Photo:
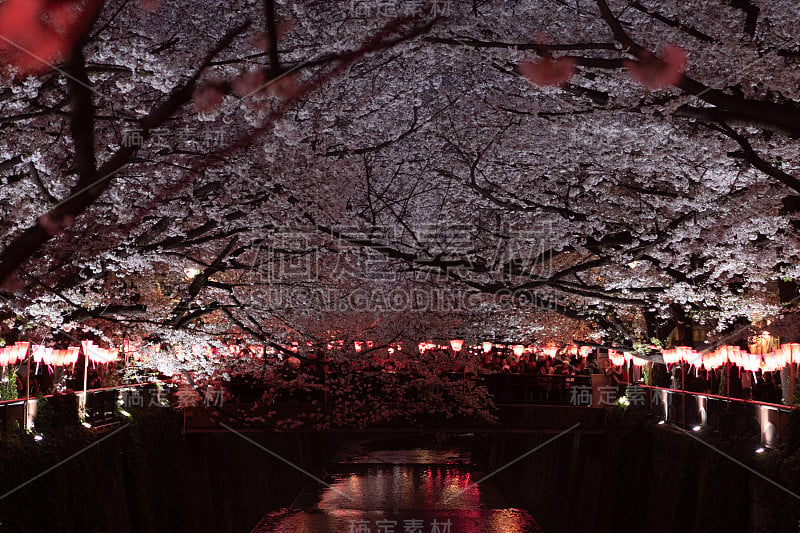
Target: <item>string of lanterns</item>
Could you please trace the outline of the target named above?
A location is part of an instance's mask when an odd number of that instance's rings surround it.
[[[82,341],[80,347],[71,346],[65,349],[56,349],[42,345],[25,342],[20,342],[0,348],[0,368],[14,365],[30,356],[35,364],[44,364],[48,366],[59,367],[74,365],[77,361],[82,348],[85,356],[94,363],[114,363],[118,358],[118,348],[100,348],[91,341]]]
[[[769,372],[779,370],[790,364],[800,363],[800,343],[782,344],[778,349],[766,354],[756,354],[750,353],[736,346],[721,346],[711,352],[700,352],[688,347],[679,347],[662,350],[662,356],[665,364],[670,365],[685,362],[698,367],[702,366],[707,370],[720,368],[727,363],[731,363],[750,372],[761,370]]]
[[[25,359],[30,343],[26,342],[17,342],[13,345],[7,346],[0,348],[0,366],[6,366],[15,364],[19,361]]]
[[[727,363],[732,363],[748,371],[777,371],[789,364],[800,364],[800,343],[782,344],[778,349],[766,354],[753,354],[734,346],[721,346],[712,351],[698,351],[692,348],[683,346],[662,350],[662,359],[667,366],[684,362],[707,370],[720,368]],[[119,348],[100,348],[92,340],[83,340],[80,347],[71,346],[65,349],[56,349],[28,342],[20,342],[0,348],[0,366],[4,367],[16,364],[26,358],[30,352],[33,362],[53,366],[68,366],[76,363],[81,351],[93,362],[106,364],[116,362],[119,357]],[[489,353],[494,349],[509,348],[518,359],[525,353],[537,353],[551,357],[557,354],[558,348],[554,346],[534,347],[520,344],[504,345],[486,341],[477,346],[469,346],[473,350]],[[622,366],[632,362],[634,366],[643,367],[648,361],[625,351],[608,349],[608,357],[615,366]],[[263,357],[266,351],[264,346],[241,346],[232,344],[227,347],[229,355],[238,356],[248,351],[257,357]],[[449,346],[427,341],[418,343],[419,352],[423,353],[429,350],[446,350]],[[567,354],[585,356],[592,351],[592,347],[571,345],[564,350]],[[449,348],[456,353],[461,352],[465,346],[464,339],[450,339]],[[373,347],[373,341],[353,341],[356,353]],[[193,355],[204,351],[207,356],[217,352],[209,346],[192,345]],[[298,343],[293,343],[287,348],[294,352],[298,351]],[[329,349],[343,346],[341,342],[329,343]],[[393,346],[392,352],[402,349],[399,345]],[[153,351],[158,352],[158,346],[152,346]]]

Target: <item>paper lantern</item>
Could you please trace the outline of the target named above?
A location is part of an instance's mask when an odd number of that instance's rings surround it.
[[[569,355],[576,356],[579,352],[579,348],[575,345],[570,345],[567,352]]]
[[[782,344],[779,350],[783,357],[786,364],[793,364],[800,363],[800,343],[789,343],[787,344]]]
[[[15,363],[16,361],[15,357],[16,353],[11,346],[6,346],[0,349],[0,366],[7,366]]]
[[[791,357],[791,361],[793,364],[800,363],[800,343],[791,343],[790,345]]]
[[[248,347],[251,353],[257,357],[259,358],[263,357],[264,353],[265,350],[263,345],[252,345]]]
[[[662,356],[665,364],[669,365],[678,363],[683,361],[695,364],[701,359],[699,353],[690,347],[680,346],[672,349],[662,351]]]
[[[15,342],[14,346],[12,347],[16,361],[20,361],[26,358],[30,344],[29,342]]]
[[[363,348],[363,343],[359,341],[354,341],[354,348],[356,352],[361,352]],[[420,346],[422,345],[421,343]]]
[[[787,363],[786,355],[787,355],[786,351],[780,348],[772,352],[763,356],[764,362],[764,371],[771,372],[779,370],[785,367]],[[791,357],[791,353],[788,349],[788,356]]]
[[[487,353],[491,351],[492,349],[492,343],[487,341],[484,341],[482,344],[482,349],[484,353]]]
[[[741,366],[744,370],[752,372],[756,372],[760,369],[762,356],[759,354],[754,354],[743,352],[741,358]]]
[[[26,357],[29,343],[25,342],[18,342],[13,345],[6,346],[0,349],[0,366],[4,366],[13,365]]]
[[[450,345],[454,352],[458,352],[462,349],[464,341],[463,339],[454,339],[450,340]]]
[[[118,350],[115,348],[111,348],[107,349],[98,347],[91,340],[84,340],[81,344],[85,356],[95,363],[110,363],[116,361],[118,357]],[[181,346],[177,345],[176,348]]]
[[[611,361],[613,365],[617,366],[621,366],[625,364],[625,358],[623,354],[618,352],[614,350],[609,350],[608,354]]]
[[[48,348],[43,345],[33,345],[32,352],[33,359],[36,364],[41,363],[45,355],[48,351],[52,351],[52,349]]]
[[[511,348],[514,354],[517,358],[521,357],[524,352],[525,348],[523,345],[515,345]]]
[[[680,355],[676,349],[666,349],[662,351],[662,356],[663,360],[666,365],[671,365],[680,362]]]

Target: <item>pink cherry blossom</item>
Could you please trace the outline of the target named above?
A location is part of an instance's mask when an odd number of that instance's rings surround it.
[[[46,2],[42,0],[7,0],[0,8],[0,35],[2,39],[0,46],[0,57],[5,62],[15,67],[24,74],[34,74],[44,72],[54,63],[60,62],[69,52],[91,22],[95,13],[104,5],[104,0]]]
[[[232,83],[233,92],[239,96],[245,97],[262,89],[265,84],[266,77],[262,71],[252,71],[254,72],[249,72],[235,79]]]
[[[150,12],[156,11],[160,5],[161,1],[159,0],[140,0],[139,5],[142,10]]]
[[[567,56],[554,59],[547,57],[536,63],[524,61],[519,64],[519,71],[530,82],[535,85],[548,85],[557,86],[568,81],[574,75],[575,69],[575,60]]]
[[[215,109],[222,103],[223,95],[219,88],[213,85],[206,85],[208,86],[199,87],[194,91],[193,98],[194,105],[196,110],[201,113],[206,113]]]
[[[683,77],[687,64],[687,51],[679,46],[669,43],[663,50],[660,57],[648,52],[643,53],[639,62],[627,60],[625,64],[630,76],[651,90],[677,85]]]

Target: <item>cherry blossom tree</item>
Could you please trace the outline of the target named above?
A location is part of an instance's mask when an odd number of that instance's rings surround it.
[[[67,331],[119,344],[124,336],[173,346],[242,338],[289,355],[291,342],[325,343],[332,334],[349,342],[371,336],[379,345],[455,335],[532,342],[556,334],[628,343],[647,342],[655,322],[681,313],[720,331],[739,316],[757,320],[782,310],[774,283],[798,277],[798,153],[797,14],[791,2],[609,2],[605,0],[429,3],[426,9],[399,5],[392,13],[365,2],[281,2],[240,0],[226,3],[32,2],[23,7],[8,0],[0,13],[0,33],[7,39],[4,51],[0,157],[3,232],[0,259],[4,329],[9,339]],[[212,373],[216,364],[187,354],[182,367]],[[11,29],[21,19],[42,34],[31,42]],[[58,68],[33,69],[27,48]],[[162,364],[176,366],[174,352],[166,351]]]

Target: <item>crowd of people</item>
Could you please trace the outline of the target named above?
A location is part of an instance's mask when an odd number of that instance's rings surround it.
[[[750,372],[733,365],[708,371],[691,367],[686,373],[685,384],[683,378],[684,368],[680,365],[676,364],[670,367],[668,377],[655,380],[657,385],[685,391],[720,395],[749,400],[754,400],[778,404],[782,403],[782,384],[780,372],[765,372],[761,370],[754,372]]]

